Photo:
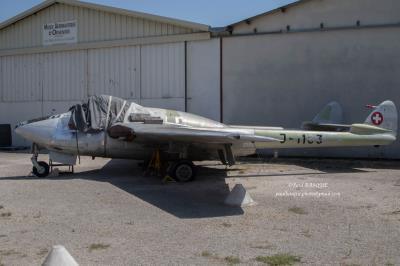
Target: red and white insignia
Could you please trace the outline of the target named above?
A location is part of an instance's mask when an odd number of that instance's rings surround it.
[[[371,121],[374,125],[378,126],[378,125],[382,124],[382,123],[384,119],[383,115],[381,114],[383,113],[378,112],[374,112],[371,116]]]

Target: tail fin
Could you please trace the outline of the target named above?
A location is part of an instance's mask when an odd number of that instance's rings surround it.
[[[398,123],[398,117],[396,105],[391,101],[388,100],[383,102],[372,111],[367,118],[364,123],[365,124],[381,128],[392,131],[392,133],[395,137],[397,135]]]

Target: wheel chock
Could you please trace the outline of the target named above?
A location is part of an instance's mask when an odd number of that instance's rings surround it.
[[[163,183],[167,183],[176,182],[175,179],[168,175],[166,175],[162,180]]]

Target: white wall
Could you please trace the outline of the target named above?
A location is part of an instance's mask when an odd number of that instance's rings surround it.
[[[387,99],[392,99],[400,108],[400,28],[375,28],[377,29],[345,30],[323,32],[280,34],[223,38],[224,52],[223,56],[224,112],[224,122],[254,125],[283,126],[291,128],[298,128],[302,121],[309,121],[324,105],[333,100],[340,102],[343,106],[346,123],[363,122],[371,110],[364,108],[365,104],[377,104]],[[400,158],[400,142],[393,145],[379,148],[333,149],[313,151],[307,150],[297,150],[291,154],[327,156],[383,157]]]
[[[220,53],[219,38],[204,41],[188,42],[187,47],[188,58],[187,65],[188,98],[188,112],[194,113],[212,119],[219,121],[220,117]]]

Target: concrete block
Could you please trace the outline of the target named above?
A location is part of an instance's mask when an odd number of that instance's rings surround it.
[[[250,195],[247,191],[242,184],[236,184],[230,193],[225,200],[225,205],[236,206],[244,207],[247,206],[252,206],[256,205],[256,202],[252,199]]]

